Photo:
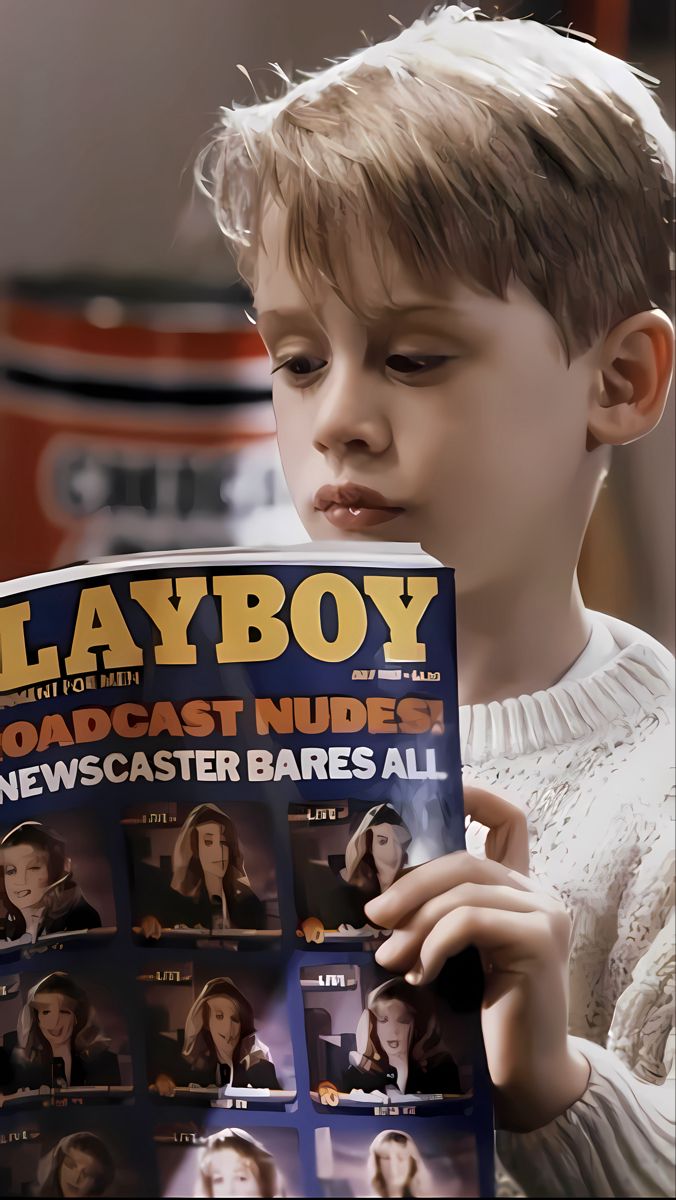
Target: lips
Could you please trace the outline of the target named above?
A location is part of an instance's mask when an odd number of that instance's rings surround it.
[[[389,522],[404,512],[404,507],[390,504],[386,497],[372,489],[349,483],[341,485],[325,485],[318,490],[313,501],[315,510],[322,512],[327,520],[337,528],[346,531],[357,531]]]

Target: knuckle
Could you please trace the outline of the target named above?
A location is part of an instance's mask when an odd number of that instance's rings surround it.
[[[475,927],[478,910],[473,907],[469,904],[462,904],[452,912],[448,914],[446,921],[448,925],[454,925],[462,933],[468,932]]]

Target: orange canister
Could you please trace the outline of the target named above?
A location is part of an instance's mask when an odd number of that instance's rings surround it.
[[[96,556],[149,550],[293,540],[303,536],[292,510],[277,457],[270,392],[270,367],[261,340],[246,314],[246,294],[237,287],[224,291],[70,278],[54,280],[19,279],[10,286],[4,306],[0,387],[0,488],[4,518],[0,523],[0,577],[9,578]]]

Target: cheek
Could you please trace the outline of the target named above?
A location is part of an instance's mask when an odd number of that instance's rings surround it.
[[[297,491],[301,482],[299,473],[313,449],[312,442],[312,421],[309,412],[304,416],[300,405],[280,400],[275,403],[275,411],[277,438],[282,464],[290,491],[292,495]]]

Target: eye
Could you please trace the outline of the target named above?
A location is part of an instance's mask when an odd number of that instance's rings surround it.
[[[396,354],[388,357],[385,364],[393,371],[400,374],[418,374],[432,370],[449,361],[449,356],[417,355],[408,355]]]
[[[16,874],[16,867],[11,865],[5,866],[5,876],[10,876]]]
[[[299,377],[304,377],[313,374],[326,366],[326,361],[316,356],[304,355],[291,357],[274,368],[271,373],[273,374],[282,369],[286,371],[290,374]]]

